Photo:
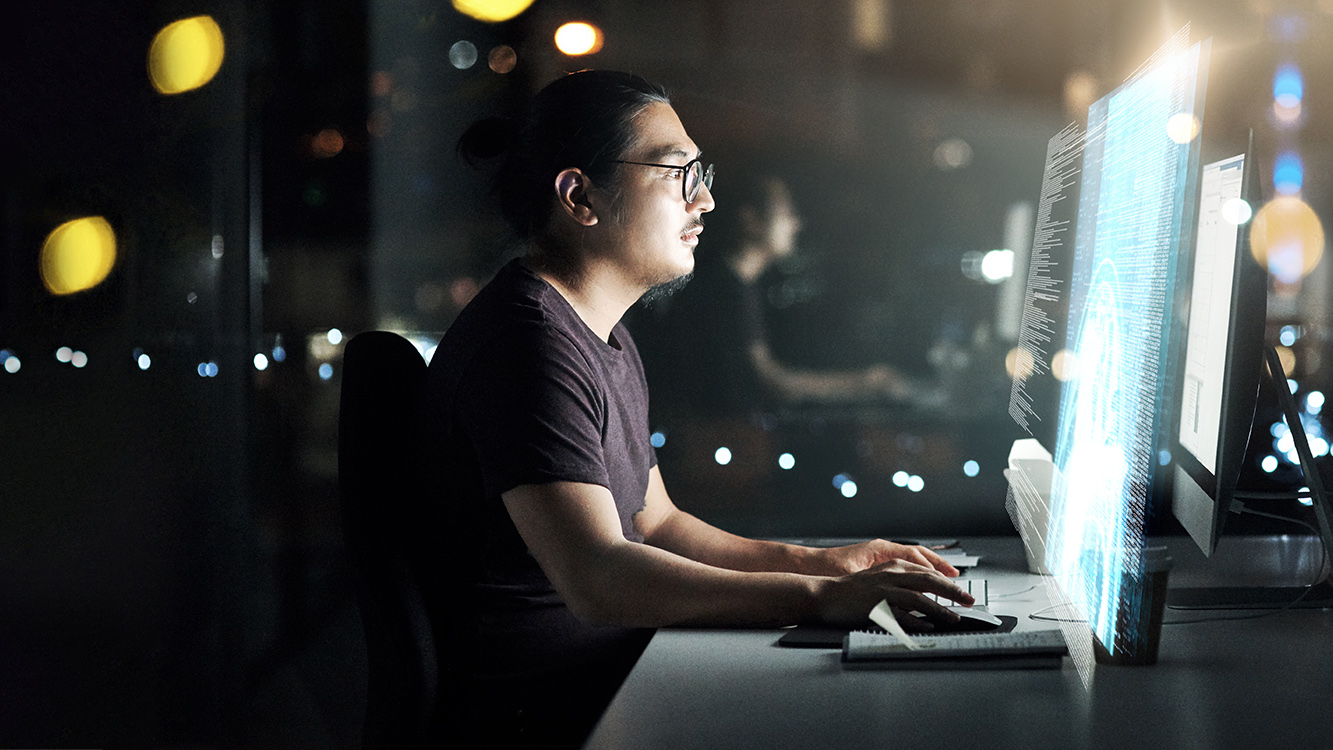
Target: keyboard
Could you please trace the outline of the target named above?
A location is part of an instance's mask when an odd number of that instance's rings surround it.
[[[976,599],[974,606],[983,607],[989,607],[988,594],[988,580],[981,578],[957,578],[952,581]],[[926,597],[947,607],[957,607],[953,600],[926,592]]]

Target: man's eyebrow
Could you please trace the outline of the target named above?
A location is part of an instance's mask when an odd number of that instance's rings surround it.
[[[646,159],[655,162],[660,162],[669,157],[679,157],[687,160],[701,158],[703,152],[698,150],[693,158],[689,154],[685,149],[678,145],[669,145],[657,148],[650,152]]]

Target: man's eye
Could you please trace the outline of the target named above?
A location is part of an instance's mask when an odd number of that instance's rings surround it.
[[[669,176],[673,179],[678,179],[684,176],[685,168],[678,168],[670,171]]]

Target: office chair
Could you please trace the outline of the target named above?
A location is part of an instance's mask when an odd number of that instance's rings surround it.
[[[338,433],[338,478],[346,544],[356,564],[357,599],[364,627],[368,658],[368,686],[363,747],[417,747],[428,743],[440,688],[435,639],[419,585],[408,554],[416,505],[422,497],[415,414],[427,366],[415,347],[405,339],[391,332],[371,331],[354,336],[344,350]]]

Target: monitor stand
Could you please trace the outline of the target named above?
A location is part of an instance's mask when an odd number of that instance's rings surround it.
[[[1326,577],[1311,586],[1201,588],[1184,588],[1168,589],[1167,606],[1174,609],[1267,609],[1296,608],[1333,608],[1333,581]],[[1329,501],[1311,451],[1278,355],[1271,345],[1264,348],[1268,372],[1286,421],[1291,432],[1316,516],[1318,530],[1324,553],[1320,571],[1326,571],[1329,556],[1333,554],[1333,532],[1330,528],[1330,510]]]

